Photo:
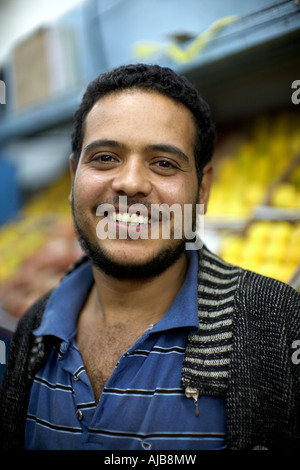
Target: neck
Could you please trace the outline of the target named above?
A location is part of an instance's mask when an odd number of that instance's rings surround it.
[[[188,262],[185,253],[171,266],[162,273],[154,278],[143,280],[120,280],[107,275],[94,267],[93,268],[95,283],[90,295],[90,299],[89,303],[94,315],[98,315],[99,319],[107,325],[112,325],[129,322],[133,322],[147,325],[157,323],[164,315],[170,306],[184,281]]]

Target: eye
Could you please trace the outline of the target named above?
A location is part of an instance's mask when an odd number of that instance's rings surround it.
[[[157,161],[157,165],[161,167],[161,168],[165,168],[167,169],[171,168],[175,168],[175,167],[172,163],[167,160],[162,160],[158,162]]]
[[[99,153],[93,156],[90,160],[90,164],[94,167],[105,170],[106,169],[110,169],[115,167],[115,166],[118,162],[118,158],[115,156],[110,154],[104,153],[99,154]]]
[[[177,169],[178,171],[178,167],[175,162],[173,162],[167,159],[162,159],[155,161],[153,164],[154,169],[158,172],[163,174],[173,174]]]
[[[108,161],[108,163],[116,161],[116,160],[112,155],[106,154],[100,154],[102,155],[98,155],[92,159],[100,162],[107,163]]]

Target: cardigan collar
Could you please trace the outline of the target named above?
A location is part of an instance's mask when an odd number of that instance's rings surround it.
[[[203,246],[199,253],[198,286],[198,307],[199,329],[198,333],[194,335],[189,335],[182,371],[182,378],[181,382],[191,396],[201,395],[226,396],[230,360],[233,344],[234,297],[241,269],[226,263]]]

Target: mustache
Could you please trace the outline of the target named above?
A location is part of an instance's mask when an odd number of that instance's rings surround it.
[[[106,216],[110,213],[127,213],[132,216],[134,214],[140,216],[147,217],[151,217],[152,212],[152,205],[147,199],[143,198],[129,198],[125,196],[114,197],[108,198],[98,206],[94,205],[95,214],[98,215],[106,215]]]
[[[149,213],[150,213],[152,204],[147,200],[144,198],[129,198],[126,196],[118,196],[110,198],[104,200],[97,204],[95,204],[93,208],[96,213],[97,208],[102,205],[110,205],[115,207],[116,211],[120,209],[127,211],[128,208],[133,205],[140,205],[145,207],[148,212]]]
[[[170,206],[165,203],[159,204],[155,203],[151,203],[145,198],[129,198],[126,196],[115,196],[106,199],[99,204],[93,206],[94,213],[97,215],[106,215],[114,213],[127,213],[131,215],[135,214],[150,218],[152,222],[163,221],[167,221],[171,218],[177,216],[177,220],[182,220],[182,218],[186,216],[193,219],[196,215],[197,209],[197,204],[185,204],[183,208],[179,203],[175,203]],[[186,207],[187,205],[191,211]]]

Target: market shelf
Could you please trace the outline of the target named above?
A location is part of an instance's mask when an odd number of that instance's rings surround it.
[[[251,112],[255,112],[258,108],[290,104],[291,84],[300,70],[299,60],[300,52],[300,6],[290,0],[282,1],[266,0],[254,1],[249,4],[232,0],[223,5],[216,1],[214,17],[210,13],[206,12],[202,2],[190,1],[189,15],[186,14],[187,6],[178,0],[164,2],[158,7],[155,2],[133,0],[129,3],[125,1],[101,2],[95,0],[86,2],[83,9],[72,14],[72,21],[62,18],[61,23],[70,23],[75,29],[75,36],[80,38],[81,48],[79,52],[81,64],[79,68],[85,73],[75,87],[32,106],[17,110],[7,108],[8,112],[1,110],[0,121],[0,146],[12,139],[36,133],[55,125],[71,120],[86,85],[91,78],[106,70],[124,63],[145,61],[169,66],[189,77],[196,84],[203,95],[210,102],[216,121],[230,119]],[[140,41],[164,41],[179,34],[179,24],[191,37],[188,43],[179,44],[184,49],[191,41],[214,21],[225,15],[236,15],[236,20],[217,33],[200,53],[186,62],[173,60],[168,55],[168,50],[143,60],[135,52],[135,46]],[[8,91],[14,82],[12,70],[8,66],[7,79]],[[149,17],[156,20],[149,29]],[[209,11],[214,11],[213,2],[209,2]]]

